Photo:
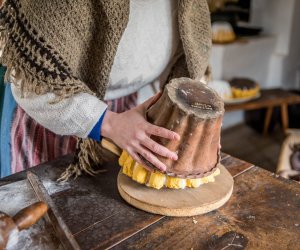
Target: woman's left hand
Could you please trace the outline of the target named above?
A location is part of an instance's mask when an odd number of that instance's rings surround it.
[[[150,138],[153,135],[165,138],[171,140],[179,140],[180,136],[176,133],[167,129],[152,124],[147,121],[145,117],[146,111],[150,105],[154,103],[159,98],[160,94],[157,94],[142,104],[128,111],[119,114],[109,111],[105,114],[101,129],[101,134],[105,137],[109,138],[120,147],[128,152],[132,156],[134,160],[141,164],[146,165],[144,161],[146,160],[157,168],[164,172],[166,170],[166,166],[157,158],[155,154],[175,160],[179,159],[176,153],[161,145]]]

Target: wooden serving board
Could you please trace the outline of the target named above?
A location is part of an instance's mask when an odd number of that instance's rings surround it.
[[[206,213],[216,209],[220,207],[228,201],[232,193],[234,180],[231,175],[223,165],[219,164],[220,174],[215,178],[215,182],[201,185],[200,187],[195,189],[189,188],[177,190],[165,188],[158,190],[140,184],[134,181],[120,171],[118,175],[118,190],[123,199],[133,206],[140,209],[151,213],[172,216],[193,216]]]

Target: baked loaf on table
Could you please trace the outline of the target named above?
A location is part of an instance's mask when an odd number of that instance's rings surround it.
[[[233,78],[230,82],[233,98],[242,98],[253,97],[257,96],[260,90],[260,86],[254,81],[250,79],[246,78]]]
[[[220,136],[222,120],[224,112],[224,105],[222,100],[216,92],[203,83],[186,78],[180,78],[172,81],[166,86],[160,99],[147,110],[147,120],[151,123],[171,130],[177,132],[180,136],[180,141],[172,141],[159,137],[153,136],[152,139],[178,154],[178,161],[173,161],[164,157],[158,156],[159,160],[167,166],[166,172],[162,173],[156,170],[152,173],[147,170],[140,164],[136,164],[132,158],[124,151],[119,160],[120,165],[123,167],[123,173],[127,175],[137,182],[159,189],[165,187],[178,189],[188,187],[196,188],[202,184],[214,181],[214,176],[220,173],[217,167],[220,160]]]
[[[222,21],[214,21],[212,25],[212,39],[213,43],[220,44],[232,43],[233,42],[236,40],[236,36],[232,27],[230,23]]]

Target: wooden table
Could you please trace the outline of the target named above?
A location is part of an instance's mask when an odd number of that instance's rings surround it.
[[[52,200],[72,234],[82,249],[103,249],[107,248],[120,249],[254,249],[299,249],[300,227],[300,184],[293,181],[287,180],[244,161],[239,160],[228,155],[222,153],[222,162],[233,176],[235,181],[233,194],[228,203],[218,210],[200,216],[180,218],[174,218],[151,214],[141,211],[130,206],[122,200],[117,190],[116,178],[119,168],[115,162],[107,165],[108,172],[95,177],[84,176],[60,186],[55,184],[55,180],[70,161],[70,156],[31,169],[42,181],[50,195]],[[19,173],[8,178],[0,180],[0,190],[12,182],[11,186],[17,181],[26,178],[25,173]],[[32,237],[31,247],[35,246],[39,249],[41,238],[45,232],[41,232],[41,237]]]
[[[280,107],[281,111],[281,115],[282,125],[284,132],[288,127],[288,105],[296,104],[300,104],[300,95],[295,94],[282,89],[266,89],[261,91],[261,97],[257,99],[248,102],[237,104],[229,104],[225,105],[225,111],[250,110],[261,109],[266,108],[267,110],[264,123],[264,129],[263,131],[265,136],[267,134],[271,119],[274,107]]]

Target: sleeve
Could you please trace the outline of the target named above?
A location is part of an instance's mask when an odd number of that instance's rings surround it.
[[[85,139],[92,131],[95,126],[98,126],[99,136],[95,134],[95,128],[94,131],[94,136],[89,136],[92,138],[100,138],[100,129],[99,122],[107,108],[107,105],[94,96],[88,93],[78,93],[71,97],[64,99],[57,103],[50,103],[56,95],[52,93],[48,93],[42,95],[38,95],[31,93],[24,98],[21,97],[21,90],[17,88],[13,83],[12,86],[12,93],[19,106],[31,117],[43,126],[56,134],[65,135],[74,135]]]
[[[106,111],[106,109],[103,114],[101,116],[98,121],[90,132],[88,136],[88,137],[97,141],[97,142],[101,142],[100,141],[102,137],[101,134],[101,128],[103,121]]]

